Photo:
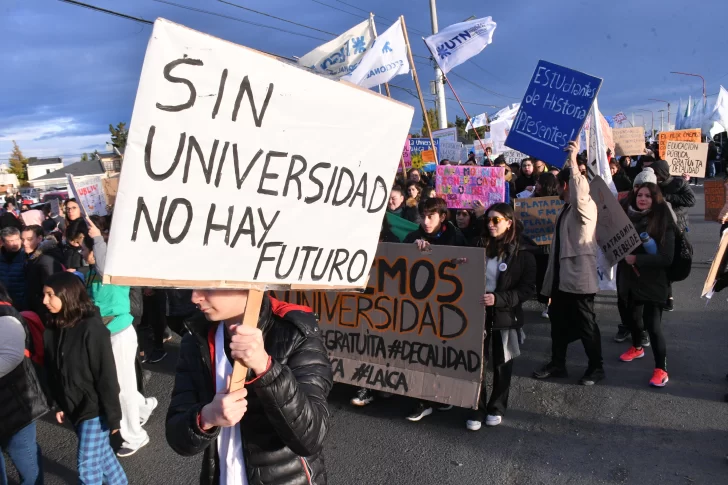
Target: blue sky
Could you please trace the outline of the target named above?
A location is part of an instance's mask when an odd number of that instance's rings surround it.
[[[725,60],[725,12],[719,0],[697,0],[689,4],[675,0],[521,0],[517,2],[439,1],[438,12],[440,28],[472,16],[492,16],[498,25],[493,42],[481,54],[451,72],[450,79],[471,116],[497,109],[481,105],[503,105],[520,101],[538,59],[546,59],[605,79],[599,97],[600,110],[608,116],[622,110],[628,115],[638,109],[654,110],[657,129],[664,104],[648,101],[649,97],[671,101],[673,118],[678,100],[701,95],[701,79],[670,74],[670,70],[698,73],[706,77],[708,95],[717,94],[721,82],[728,85],[728,67]],[[83,151],[104,150],[110,122],[129,121],[151,26],[73,6],[54,0],[1,0],[0,5],[0,57],[3,66],[0,87],[0,164],[7,158],[15,138],[26,156],[63,156],[66,162],[77,159]],[[231,0],[236,3],[329,32],[343,32],[367,16],[360,8],[390,19],[404,14],[415,55],[427,56],[421,34],[430,32],[429,0]],[[150,20],[162,17],[237,43],[286,56],[300,56],[325,42],[188,10],[150,0],[84,0],[94,5]],[[212,0],[169,0],[178,3],[327,40],[332,36],[267,18]],[[428,108],[434,106],[428,87],[435,74],[425,58],[415,59]],[[412,129],[422,126],[418,100],[406,91],[392,88],[393,97],[417,107]],[[447,100],[447,114],[450,121],[462,113],[455,100]],[[399,76],[392,83],[414,91],[414,84],[408,76]],[[378,19],[377,30],[383,32],[391,22]],[[687,25],[690,17],[699,19],[695,28]],[[647,125],[651,122],[650,113],[641,112]]]

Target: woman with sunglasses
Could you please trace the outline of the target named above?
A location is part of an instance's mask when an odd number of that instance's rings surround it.
[[[476,245],[485,249],[486,257],[486,292],[480,300],[486,308],[486,324],[485,357],[491,361],[493,372],[493,388],[488,401],[484,374],[478,409],[465,424],[468,430],[478,431],[484,419],[486,426],[496,426],[500,424],[507,408],[514,358],[520,354],[519,344],[526,338],[521,328],[525,322],[521,304],[535,295],[536,263],[531,251],[535,250],[535,243],[522,235],[522,225],[514,219],[514,210],[509,204],[499,203],[490,207],[485,216],[483,231]]]

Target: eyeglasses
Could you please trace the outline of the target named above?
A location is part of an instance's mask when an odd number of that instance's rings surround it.
[[[497,217],[493,217],[485,218],[486,222],[487,223],[491,223],[494,225],[498,225],[500,222],[509,220],[509,218],[505,217],[501,217],[495,216]]]

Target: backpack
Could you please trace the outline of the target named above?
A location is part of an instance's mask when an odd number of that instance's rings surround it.
[[[45,327],[39,316],[35,313],[31,311],[22,311],[21,314],[25,323],[26,330],[30,335],[30,339],[27,339],[28,345],[26,345],[25,355],[31,359],[36,364],[40,366],[44,366],[44,345],[43,336],[45,331]]]
[[[693,255],[693,247],[688,238],[686,232],[675,229],[675,235],[674,254],[672,264],[666,270],[668,280],[672,282],[677,282],[685,280],[690,274],[691,270]]]

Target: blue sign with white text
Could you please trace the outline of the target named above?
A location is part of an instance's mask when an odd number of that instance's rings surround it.
[[[409,140],[411,156],[414,158],[421,157],[420,152],[431,149],[431,142],[429,138],[410,138]],[[437,165],[433,163],[423,164],[421,168],[427,172],[434,172]],[[440,139],[434,138],[437,160],[440,160],[440,156],[439,149]]]
[[[562,167],[567,157],[563,150],[569,141],[576,140],[602,84],[602,79],[577,71],[541,60],[537,66],[504,145],[512,149],[517,150],[557,167]]]

